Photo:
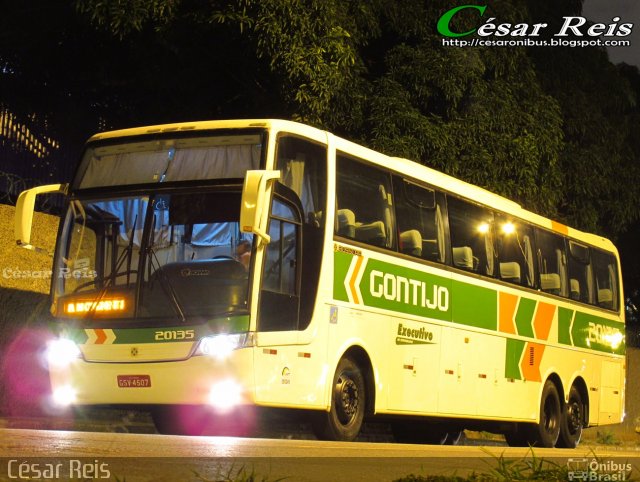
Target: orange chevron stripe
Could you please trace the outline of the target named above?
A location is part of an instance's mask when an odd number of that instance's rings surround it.
[[[107,338],[107,336],[104,330],[102,329],[94,329],[95,332],[97,336],[96,342],[94,343],[99,344],[104,344]]]
[[[516,334],[516,331],[514,321],[514,316],[518,301],[518,296],[502,292],[499,292],[499,331],[512,334]]]
[[[538,339],[547,340],[549,335],[556,308],[555,305],[539,302],[535,313],[533,322],[535,334]]]
[[[520,365],[521,371],[524,379],[530,381],[541,381],[540,367],[545,348],[545,345],[529,342],[526,346]]]
[[[353,271],[352,275],[349,281],[349,287],[355,304],[360,304],[360,301],[357,295],[357,291],[355,285],[358,274],[363,261],[363,256],[357,256],[356,264]]]

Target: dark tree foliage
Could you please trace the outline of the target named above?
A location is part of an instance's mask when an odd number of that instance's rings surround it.
[[[639,168],[638,68],[611,65],[604,50],[596,48],[458,48],[444,45],[435,27],[438,18],[453,5],[445,0],[179,0],[27,0],[3,3],[0,37],[0,102],[14,112],[46,120],[49,131],[71,148],[97,130],[153,123],[232,117],[282,117],[300,120],[327,129],[393,155],[407,157],[515,199],[525,207],[577,227],[616,237],[638,222],[640,191],[636,181]],[[490,2],[486,13],[502,22],[561,21],[562,16],[580,13],[582,1],[497,0]],[[453,27],[462,30],[479,26],[478,14],[457,15]]]

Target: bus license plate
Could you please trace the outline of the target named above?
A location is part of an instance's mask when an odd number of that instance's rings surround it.
[[[117,378],[118,387],[123,388],[142,388],[151,387],[151,380],[149,375],[118,375]]]

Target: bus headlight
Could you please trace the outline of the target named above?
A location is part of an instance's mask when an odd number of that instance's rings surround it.
[[[46,352],[46,359],[49,367],[62,368],[66,367],[76,359],[80,358],[82,355],[80,350],[75,342],[65,337],[50,341],[47,345]]]
[[[195,354],[200,355],[212,356],[219,360],[225,360],[234,350],[251,345],[253,338],[250,333],[241,333],[239,334],[221,334],[213,336],[204,337],[200,340],[198,348]]]

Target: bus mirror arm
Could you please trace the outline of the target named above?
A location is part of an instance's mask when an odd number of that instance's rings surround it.
[[[35,187],[21,192],[16,203],[14,233],[17,245],[24,248],[36,251],[46,251],[41,248],[36,247],[31,244],[31,236],[33,217],[35,209],[35,200],[37,195],[48,193],[58,193],[67,194],[68,184],[52,184]]]
[[[246,174],[243,187],[240,220],[240,227],[241,231],[258,235],[258,244],[269,244],[270,238],[266,231],[268,216],[268,203],[269,199],[267,195],[271,182],[280,178],[280,171],[260,170],[249,170]]]

